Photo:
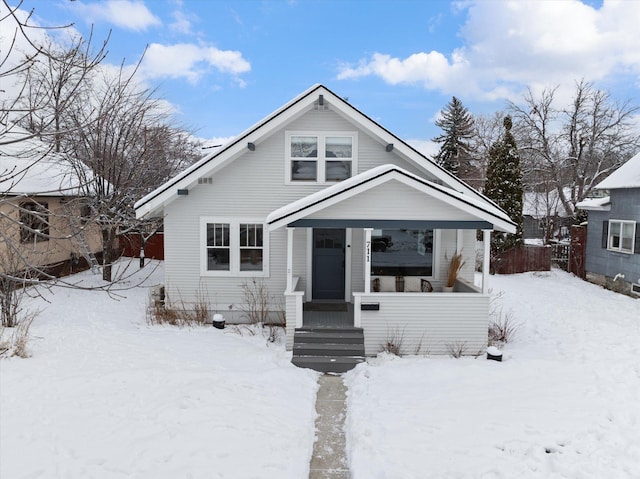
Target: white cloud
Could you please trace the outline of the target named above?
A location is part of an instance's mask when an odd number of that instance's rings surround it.
[[[172,13],[174,20],[175,21],[168,25],[171,30],[177,33],[186,34],[191,34],[191,20],[187,14],[180,10],[177,10]]]
[[[637,46],[637,21],[640,17],[640,2],[606,0],[598,10],[577,0],[568,0],[559,2],[515,1],[504,0],[499,2],[475,1],[457,5],[466,8],[467,20],[459,32],[464,44],[449,54],[435,51],[415,53],[405,58],[399,58],[383,53],[375,53],[355,66],[347,65],[341,69],[338,79],[350,79],[367,76],[377,76],[391,84],[416,84],[448,94],[471,95],[488,100],[499,98],[515,98],[525,85],[571,84],[578,79],[598,80],[610,77],[622,72],[640,78],[640,50]]]
[[[220,50],[212,46],[203,46],[185,43],[170,45],[163,45],[154,43],[149,46],[142,64],[142,73],[149,78],[159,78],[163,77],[178,78],[184,78],[193,83],[197,82],[208,69],[212,67],[223,73],[230,74],[235,78],[239,75],[251,71],[251,64],[243,58],[241,52],[229,50]],[[238,80],[241,86],[243,81]]]
[[[162,24],[161,20],[153,14],[141,0],[107,0],[89,4],[78,2],[76,7],[79,11],[80,16],[84,16],[88,23],[97,23],[97,21],[107,21],[121,28],[137,31],[144,31],[150,27],[154,26],[158,26]]]

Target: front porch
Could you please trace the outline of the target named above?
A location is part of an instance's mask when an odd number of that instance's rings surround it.
[[[455,352],[477,354],[486,348],[489,311],[488,279],[490,234],[493,229],[508,232],[516,231],[514,225],[503,212],[490,203],[475,200],[470,196],[416,176],[393,165],[385,165],[343,181],[272,212],[267,218],[270,229],[286,228],[286,286],[287,348],[293,348],[295,332],[312,321],[321,324],[325,319],[349,327],[362,328],[365,339],[365,355],[376,355],[391,341],[404,354],[445,354]],[[353,314],[353,324],[349,314],[339,317],[330,311],[316,311],[303,305],[325,299],[348,304],[347,312]],[[484,239],[482,282],[480,287],[474,286],[476,237],[477,230],[482,230]],[[463,266],[449,279],[450,259],[459,252],[463,257]],[[452,279],[453,290],[445,288]]]
[[[341,330],[347,331],[360,327],[364,334],[364,355],[371,356],[378,354],[389,341],[399,347],[402,354],[444,355],[460,350],[463,354],[479,354],[486,348],[490,295],[463,279],[459,279],[452,292],[353,292],[353,303],[344,303],[344,310],[324,310],[305,307],[303,290],[285,293],[287,320],[287,349],[294,350],[294,339],[300,331]],[[293,282],[298,284],[297,277]]]

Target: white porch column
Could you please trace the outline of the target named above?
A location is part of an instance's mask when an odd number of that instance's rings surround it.
[[[460,254],[463,248],[463,230],[459,229],[457,229],[456,234],[456,254]]]
[[[293,287],[293,236],[295,228],[287,228],[287,274],[286,291],[291,292]]]
[[[488,280],[490,261],[490,246],[491,230],[483,230],[483,244],[484,248],[483,257],[482,282],[482,293],[487,295],[488,291]]]
[[[365,279],[364,292],[368,295],[371,291],[371,248],[372,228],[364,228],[364,239],[365,243],[364,248],[364,281]]]

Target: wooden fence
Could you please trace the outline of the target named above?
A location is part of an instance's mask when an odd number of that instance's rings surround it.
[[[491,268],[496,274],[510,274],[521,273],[529,271],[549,271],[551,266],[551,261],[552,249],[548,246],[544,246],[525,245],[523,246],[514,248],[493,258]]]
[[[145,247],[145,257],[148,259],[164,260],[164,233],[157,233],[148,240]],[[122,249],[122,255],[124,256],[136,258],[140,256],[140,250],[141,240],[139,234],[131,234],[120,238],[120,245]]]
[[[491,270],[498,274],[511,274],[532,271],[549,271],[552,265],[572,273],[581,278],[585,278],[586,227],[576,225],[571,227],[571,243],[559,243],[543,246],[527,245],[515,248],[493,258],[491,264]]]

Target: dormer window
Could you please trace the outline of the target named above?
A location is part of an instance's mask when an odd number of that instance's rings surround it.
[[[286,137],[286,176],[287,183],[327,183],[341,181],[352,176],[355,168],[357,145],[357,132],[327,132],[319,133],[297,132],[287,132]]]

